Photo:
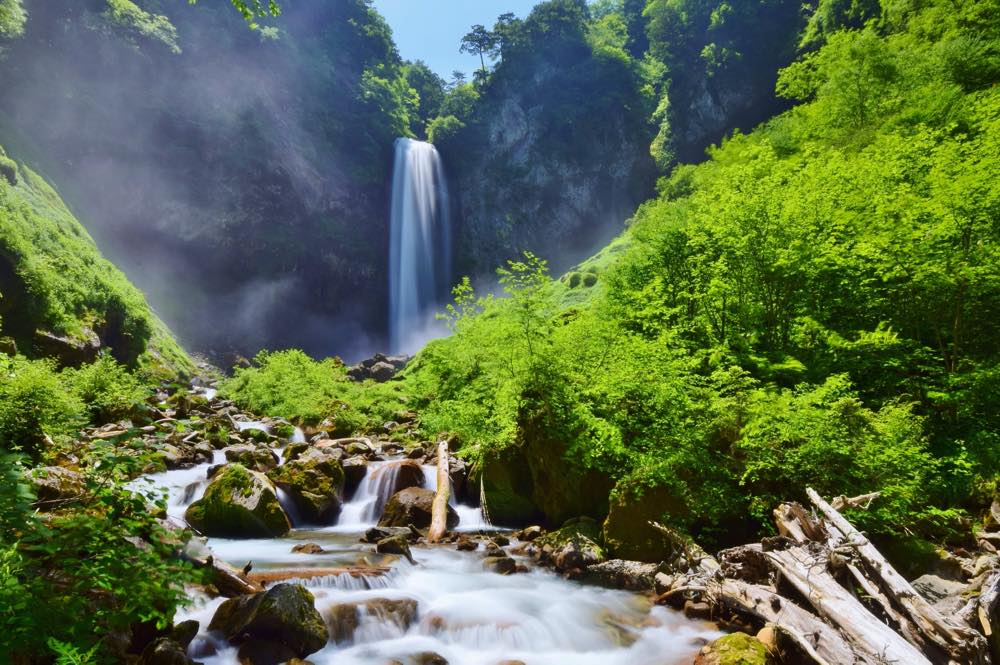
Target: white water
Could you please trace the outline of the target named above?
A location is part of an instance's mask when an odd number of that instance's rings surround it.
[[[433,317],[435,307],[448,295],[451,277],[451,252],[449,194],[442,164],[436,149],[431,144],[401,137],[396,142],[391,208],[389,268],[390,272],[389,317],[390,349],[395,353],[412,353],[429,339],[440,334],[440,328]]]
[[[379,519],[372,506],[392,490],[398,465],[388,462],[374,462],[352,501],[344,506],[340,525],[332,528],[296,528],[283,539],[208,539],[215,556],[240,568],[252,560],[255,571],[272,569],[302,571],[303,577],[287,580],[304,584],[315,595],[317,608],[325,617],[334,605],[378,599],[412,599],[418,602],[417,618],[408,628],[361,611],[360,626],[350,641],[330,645],[307,658],[317,665],[382,665],[393,658],[407,664],[416,653],[434,651],[455,665],[493,665],[505,659],[520,660],[529,665],[688,665],[703,643],[721,635],[708,624],[688,620],[679,613],[652,605],[647,598],[632,593],[595,588],[569,582],[544,569],[507,576],[485,571],[479,552],[458,552],[450,547],[414,548],[415,566],[390,556],[376,554],[358,540],[359,533]],[[237,665],[236,650],[206,628],[223,599],[210,599],[193,591],[194,605],[179,612],[175,620],[198,619],[202,630],[191,647],[191,656],[207,665]],[[192,468],[155,474],[134,483],[165,488],[169,495],[169,515],[182,521],[185,508],[203,494],[209,463]],[[387,575],[332,574],[308,578],[310,568],[393,566]],[[455,505],[462,519],[459,530],[486,528],[477,508]],[[324,553],[305,555],[290,551],[296,543],[320,543]],[[436,468],[423,465],[424,487],[435,489]],[[224,455],[217,451],[213,463],[224,462]]]
[[[208,484],[207,472],[211,466],[225,463],[225,454],[221,451],[214,451],[212,461],[187,469],[176,469],[154,474],[136,479],[129,484],[130,489],[143,493],[147,493],[151,490],[165,490],[167,494],[167,511],[168,517],[183,524],[185,511],[188,506],[202,497]]]

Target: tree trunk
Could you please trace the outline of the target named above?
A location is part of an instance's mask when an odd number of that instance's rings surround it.
[[[428,535],[428,543],[436,543],[445,535],[447,528],[447,513],[450,490],[449,465],[448,460],[449,452],[447,442],[443,440],[438,443],[437,484],[437,489],[432,506],[432,516],[430,529]]]

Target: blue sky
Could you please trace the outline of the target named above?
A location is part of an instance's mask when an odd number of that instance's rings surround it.
[[[421,59],[446,80],[451,78],[452,71],[459,70],[470,76],[474,69],[479,67],[479,57],[459,53],[460,40],[473,24],[482,24],[491,29],[499,15],[510,11],[522,18],[526,16],[538,0],[374,0],[374,6],[387,20],[393,31],[394,39],[403,58],[410,60]]]

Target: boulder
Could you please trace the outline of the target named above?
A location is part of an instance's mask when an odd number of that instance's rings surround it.
[[[329,633],[321,615],[315,608],[313,595],[301,585],[281,583],[261,593],[242,596],[225,601],[217,610],[209,626],[210,630],[220,632],[231,644],[244,644],[252,639],[287,647],[295,657],[303,658],[323,648],[327,642]]]
[[[370,527],[361,538],[361,542],[374,543],[378,543],[379,541],[392,536],[400,536],[408,539],[414,536],[414,532],[408,527]],[[415,533],[419,537],[419,531]]]
[[[654,579],[657,573],[657,564],[645,563],[618,559],[614,559],[588,566],[582,581],[610,588],[625,589],[635,591],[650,591],[654,586]]]
[[[291,551],[294,553],[309,554],[322,554],[326,552],[326,550],[316,543],[305,543],[294,545]]]
[[[184,517],[190,525],[204,535],[209,536],[238,538],[277,537],[286,534],[291,528],[290,522],[281,507],[274,487],[264,474],[248,470],[240,464],[232,464],[220,470],[206,489],[203,498],[189,506]]]
[[[71,337],[58,335],[44,330],[36,330],[33,339],[33,344],[36,355],[46,357],[55,358],[61,366],[77,367],[84,364],[96,361],[101,349],[101,341],[97,334],[91,329],[84,327],[79,335]]]
[[[956,614],[966,602],[962,594],[967,591],[967,585],[961,582],[946,579],[936,575],[926,574],[912,581],[912,585],[915,590],[941,612],[947,615]]]
[[[260,472],[266,472],[278,466],[278,457],[272,450],[264,446],[251,444],[243,444],[228,447],[224,451],[226,460],[231,463],[237,463],[249,469]]]
[[[84,481],[82,475],[67,468],[56,466],[47,466],[34,469],[30,475],[37,500],[35,505],[41,510],[52,508],[59,503],[71,500],[81,495],[84,489]]]
[[[577,572],[605,560],[605,554],[599,543],[600,533],[595,523],[589,520],[570,521],[563,527],[538,538],[533,543],[539,563],[553,565],[559,572]]]
[[[405,489],[412,487],[422,487],[424,482],[424,474],[420,464],[414,460],[403,460],[396,462],[391,462],[380,468],[379,473],[387,473],[394,472],[395,475],[392,492],[394,494]]]
[[[139,665],[193,665],[193,661],[187,656],[186,648],[172,639],[165,637],[161,637],[150,643],[143,651],[139,659]]]
[[[344,483],[344,471],[339,461],[321,449],[311,449],[267,474],[273,482],[287,493],[304,520],[311,523],[326,524],[333,523],[340,512],[342,491]]]
[[[396,493],[388,501],[379,522],[379,526],[407,526],[411,524],[419,528],[429,527],[431,522],[432,506],[435,493],[431,490],[415,487],[411,487]],[[459,524],[459,516],[449,504],[447,511],[447,528],[451,529]]]
[[[512,558],[503,554],[502,556],[488,556],[483,559],[484,568],[489,571],[504,575],[514,574],[517,570],[516,561]]]
[[[519,540],[527,542],[533,541],[544,534],[546,532],[540,526],[535,525],[529,526],[514,533],[513,537]]]
[[[410,550],[409,545],[405,537],[399,535],[395,535],[380,540],[376,545],[376,552],[384,554],[394,554],[403,556],[411,563],[415,563]]]
[[[295,652],[289,647],[280,643],[255,639],[251,639],[240,645],[237,656],[241,665],[280,665],[288,662],[296,657]]]
[[[764,644],[757,639],[745,633],[734,633],[722,637],[705,646],[695,659],[694,665],[767,665],[772,662]]]
[[[360,624],[361,618],[366,615],[374,618],[381,624],[392,624],[405,632],[417,618],[419,604],[414,599],[395,599],[375,598],[367,601],[334,605],[327,612],[326,619],[331,631],[331,639],[338,644],[351,642],[355,632]]]
[[[344,487],[344,495],[345,499],[350,499],[354,494],[360,485],[366,475],[368,462],[364,457],[356,456],[347,459],[343,461],[342,466],[345,476]]]

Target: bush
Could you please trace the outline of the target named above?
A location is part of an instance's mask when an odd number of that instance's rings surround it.
[[[68,385],[87,406],[92,422],[98,423],[108,422],[130,417],[143,402],[147,396],[147,391],[140,381],[122,365],[109,356],[104,355],[92,364],[76,369],[68,369],[63,372]]]
[[[5,156],[0,155],[0,176],[3,176],[11,186],[16,185],[18,181],[18,168],[16,162]]]
[[[47,435],[54,438],[70,435],[85,423],[86,406],[79,396],[67,388],[54,364],[47,360],[28,360],[22,357],[0,357],[0,446],[10,451],[20,451],[36,459],[42,456]]]

